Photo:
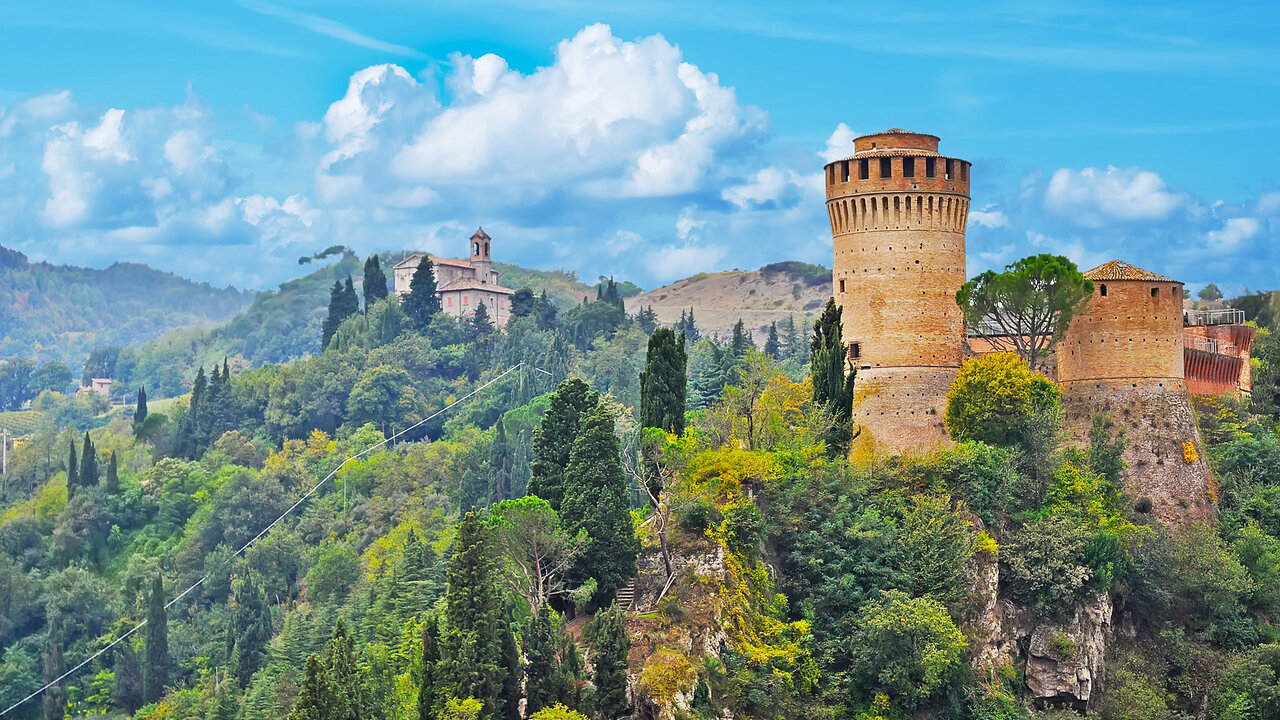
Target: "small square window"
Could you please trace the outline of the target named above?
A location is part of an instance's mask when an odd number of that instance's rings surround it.
[[[1100,284],[1099,287],[1100,296],[1105,297],[1107,296],[1107,286],[1104,284]]]
[[[1159,298],[1159,287],[1152,287],[1150,293],[1152,298]]]
[[[853,342],[848,347],[848,355],[850,360],[855,360],[860,358],[860,342]]]

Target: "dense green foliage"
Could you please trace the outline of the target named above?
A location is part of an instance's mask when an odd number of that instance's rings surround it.
[[[642,427],[658,428],[677,435],[683,433],[685,421],[687,378],[687,355],[683,336],[678,338],[670,328],[659,328],[649,338],[645,369],[640,376],[640,397],[639,420]]]
[[[0,328],[5,328],[0,340],[0,359],[32,358],[42,363],[55,360],[77,371],[94,347],[136,345],[157,339],[175,330],[225,321],[252,301],[253,294],[229,288],[219,289],[137,264],[119,262],[101,270],[30,262],[20,253],[0,247]]]
[[[965,283],[956,294],[956,300],[971,327],[985,329],[984,334],[997,350],[1015,352],[1033,369],[1038,368],[1038,361],[1066,331],[1072,319],[1086,308],[1095,288],[1068,257],[1040,254],[1015,261],[1000,272],[988,270]]]

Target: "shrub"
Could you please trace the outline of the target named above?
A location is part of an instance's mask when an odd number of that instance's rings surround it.
[[[1060,392],[1057,386],[1042,375],[1031,370],[1018,355],[1011,353],[992,353],[965,361],[949,392],[945,420],[946,426],[952,438],[958,441],[973,440],[1000,446],[1029,446],[1035,442],[1039,427],[1048,421],[1056,421]]]
[[[730,549],[736,552],[745,554],[753,552],[763,538],[764,526],[763,516],[750,499],[745,497],[725,506],[722,510],[723,516],[722,529]]]
[[[942,696],[964,672],[966,641],[943,606],[933,598],[912,598],[898,590],[883,591],[879,598],[866,604],[858,614],[851,643],[854,681],[862,692],[865,701],[869,701],[878,693],[882,693],[897,707],[908,710],[927,706]]]
[[[1033,606],[1038,612],[1059,617],[1070,614],[1084,596],[1093,573],[1086,563],[1086,550],[1090,537],[1089,533],[1066,518],[1057,517],[1039,521],[1027,526],[1015,534],[1005,544],[1001,559],[1002,576],[1006,578],[1012,595],[1025,604]]]
[[[680,528],[693,533],[701,533],[714,524],[719,522],[719,512],[713,504],[701,499],[696,499],[678,511],[677,523]]]

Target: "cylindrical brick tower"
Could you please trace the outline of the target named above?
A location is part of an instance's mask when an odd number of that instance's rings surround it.
[[[969,205],[969,162],[938,154],[939,137],[895,129],[856,138],[852,156],[825,165],[827,203],[833,238],[833,294],[843,311],[843,336],[850,364],[858,369],[854,400],[855,448],[894,453],[926,450],[947,440],[943,422],[946,394],[963,360],[965,336],[963,315],[954,298],[966,278],[965,228]]]
[[[1107,414],[1126,435],[1127,493],[1168,525],[1203,520],[1212,515],[1213,499],[1209,494],[1209,473],[1184,376],[1183,325],[1183,284],[1116,259],[1084,273],[1094,284],[1094,292],[1086,311],[1076,317],[1055,349],[1065,425],[1083,443],[1095,414]],[[1193,452],[1183,450],[1188,442]]]

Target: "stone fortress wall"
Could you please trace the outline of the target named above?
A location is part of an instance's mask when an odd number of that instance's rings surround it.
[[[990,350],[990,345],[969,338],[955,295],[965,281],[965,229],[969,207],[970,163],[938,154],[938,137],[895,129],[856,138],[852,155],[825,165],[827,206],[833,239],[833,294],[843,310],[843,335],[850,367],[857,370],[852,416],[857,432],[853,453],[922,453],[948,443],[944,421],[947,392],[964,358]],[[1180,523],[1212,517],[1210,481],[1184,375],[1183,284],[1116,260],[1085,273],[1096,285],[1089,308],[1072,323],[1047,364],[1062,387],[1065,426],[1077,443],[1085,439],[1094,414],[1108,413],[1127,435],[1130,495],[1150,502],[1152,512],[1165,523]]]

